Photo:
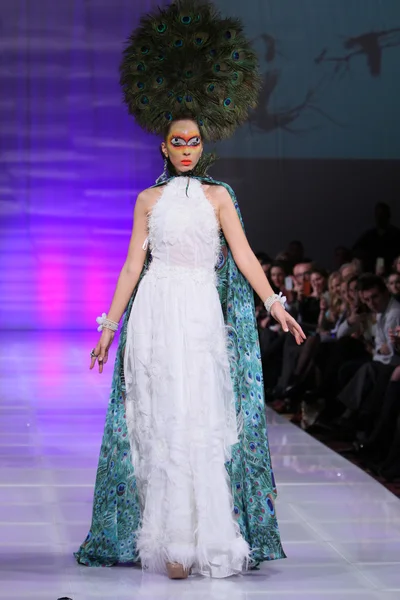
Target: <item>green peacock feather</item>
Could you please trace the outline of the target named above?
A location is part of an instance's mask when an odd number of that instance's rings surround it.
[[[233,18],[222,18],[212,3],[195,0],[178,0],[168,7],[144,16],[139,26],[129,38],[120,69],[121,75],[120,80],[129,112],[135,117],[140,126],[151,133],[162,134],[169,123],[183,115],[191,114],[198,124],[205,140],[216,141],[229,137],[247,118],[249,109],[255,107],[261,83],[256,55],[244,34],[241,22]]]

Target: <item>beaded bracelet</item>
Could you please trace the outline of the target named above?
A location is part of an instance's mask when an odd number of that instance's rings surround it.
[[[269,314],[270,312],[273,304],[278,301],[284,307],[287,300],[287,298],[281,294],[283,293],[281,291],[278,296],[278,294],[274,294],[268,297],[264,303],[265,309],[266,309]]]
[[[106,313],[102,313],[102,315],[96,318],[96,322],[100,325],[99,326],[96,330],[101,331],[105,328],[109,329],[115,332],[118,330],[119,324],[107,318],[107,317]]]

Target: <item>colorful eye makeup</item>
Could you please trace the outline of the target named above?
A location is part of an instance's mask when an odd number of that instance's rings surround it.
[[[191,147],[198,147],[201,143],[201,138],[197,135],[191,135],[187,136],[177,135],[172,134],[170,139],[170,143],[172,146],[177,148],[186,146]]]

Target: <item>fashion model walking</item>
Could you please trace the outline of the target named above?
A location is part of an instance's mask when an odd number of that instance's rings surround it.
[[[301,343],[305,336],[298,323],[284,310],[284,299],[274,293],[246,238],[232,188],[207,176],[209,160],[204,153],[203,140],[225,138],[246,117],[248,108],[255,100],[259,84],[255,59],[237,21],[220,20],[212,6],[184,0],[145,18],[130,40],[122,67],[122,82],[129,109],[146,129],[162,135],[161,149],[166,166],[156,185],[141,192],[136,200],[132,238],[108,314],[98,319],[103,334],[92,352],[91,366],[103,371],[118,324],[124,314],[96,482],[92,527],[75,558],[86,565],[106,565],[139,560],[145,570],[168,573],[171,578],[186,578],[190,572],[216,577],[232,576],[265,560],[284,558],[275,511],[276,491],[266,431],[262,375],[252,287],[278,322]],[[219,88],[216,98],[198,97],[199,79],[203,89]],[[226,66],[232,64],[228,82]],[[243,92],[235,84],[239,78]]]

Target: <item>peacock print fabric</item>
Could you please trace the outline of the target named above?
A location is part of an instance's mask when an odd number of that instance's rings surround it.
[[[242,536],[251,548],[251,565],[255,566],[263,561],[286,558],[281,544],[275,505],[277,492],[271,462],[266,426],[263,383],[257,327],[255,319],[253,293],[251,287],[236,265],[224,236],[220,232],[220,248],[216,267],[218,291],[227,332],[231,378],[235,396],[237,418],[242,424],[239,435],[239,442],[232,446],[231,457],[225,464],[229,478],[233,501],[233,511]],[[77,562],[90,566],[105,566],[138,561],[137,534],[141,524],[140,500],[135,476],[126,420],[125,402],[124,355],[127,339],[127,328],[132,306],[143,276],[148,270],[151,258],[148,252],[141,276],[129,302],[123,319],[112,380],[112,386],[101,447],[94,493],[92,524],[86,539],[75,554]],[[195,179],[208,184],[222,185],[228,190],[242,223],[239,207],[232,189],[226,184],[204,177]]]

